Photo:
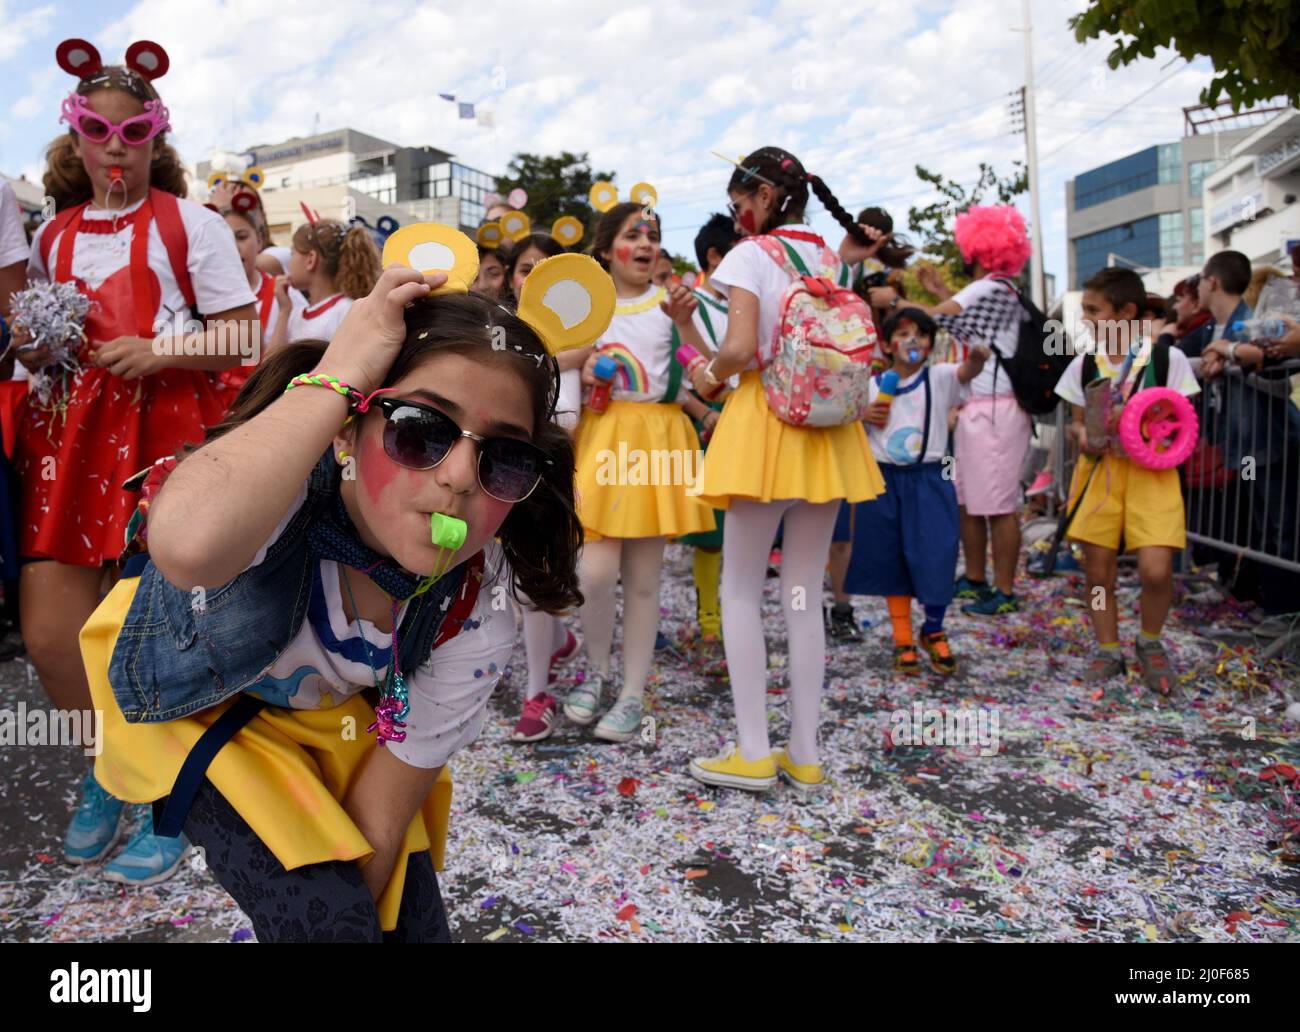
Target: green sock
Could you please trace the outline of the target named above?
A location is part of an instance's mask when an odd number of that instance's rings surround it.
[[[1158,643],[1161,639],[1161,635],[1158,633],[1150,633],[1143,629],[1140,633],[1139,637],[1142,642],[1149,644]]]
[[[1098,642],[1099,649],[1106,653],[1114,652],[1118,652],[1122,649],[1120,644],[1117,640],[1116,642]]]

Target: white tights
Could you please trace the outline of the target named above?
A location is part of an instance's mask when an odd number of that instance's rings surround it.
[[[840,502],[816,504],[794,499],[762,503],[734,498],[726,517],[721,588],[723,636],[738,728],[739,747],[745,760],[757,761],[770,755],[766,710],[767,658],[761,618],[761,607],[768,557],[779,522],[784,518],[780,588],[788,638],[788,691],[790,707],[789,755],[795,764],[815,763],[818,759],[817,734],[825,666],[825,644],[822,606],[823,576]]]
[[[579,562],[579,578],[585,602],[580,612],[588,660],[593,669],[608,674],[615,618],[615,586],[621,572],[624,590],[623,649],[623,682],[621,696],[641,697],[651,666],[659,617],[660,582],[666,537],[633,539],[604,538],[585,543]]]

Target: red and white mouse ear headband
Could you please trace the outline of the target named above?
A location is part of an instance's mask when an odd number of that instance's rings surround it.
[[[56,58],[59,65],[65,72],[80,79],[87,79],[103,69],[102,58],[94,45],[83,39],[71,38],[60,43],[56,50]],[[133,43],[126,51],[125,64],[129,69],[147,80],[155,80],[165,75],[169,68],[169,58],[162,46],[152,41],[145,40]]]

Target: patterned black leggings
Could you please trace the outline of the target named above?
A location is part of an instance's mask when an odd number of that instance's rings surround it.
[[[204,849],[206,862],[216,878],[252,921],[258,942],[451,942],[449,929],[430,855],[427,851],[409,856],[402,901],[395,931],[382,932],[377,911],[359,867],[352,861],[329,861],[288,871],[209,781],[204,780],[183,828],[191,843]]]

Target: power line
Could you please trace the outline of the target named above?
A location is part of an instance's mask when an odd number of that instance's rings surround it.
[[[1104,117],[1093,123],[1065,142],[1043,156],[1044,161],[1053,156],[1093,130],[1111,119],[1165,83],[1185,70],[1185,66],[1176,69],[1168,75],[1160,79],[1137,95]]]

